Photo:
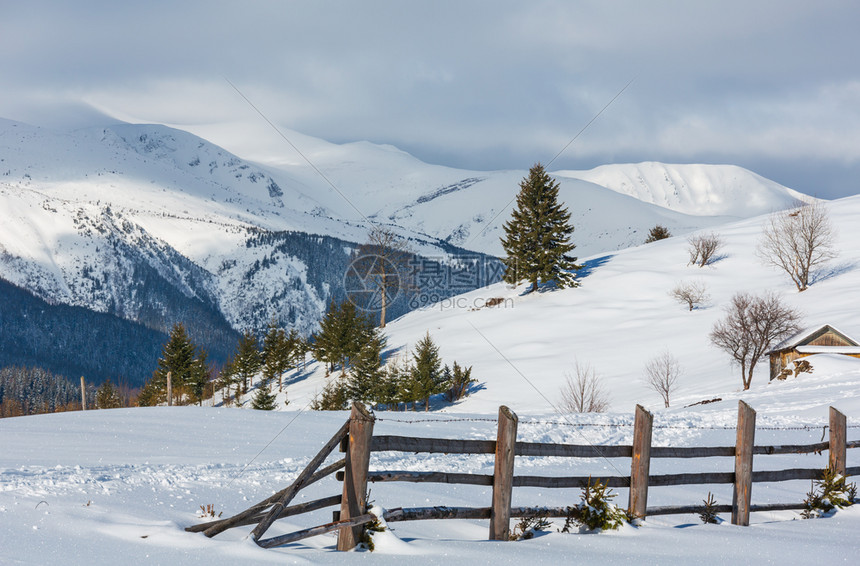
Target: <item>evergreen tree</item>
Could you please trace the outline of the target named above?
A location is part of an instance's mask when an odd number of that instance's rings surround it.
[[[202,402],[206,386],[209,382],[211,377],[211,373],[208,362],[208,353],[204,350],[199,348],[198,353],[188,377],[187,387],[192,400],[202,406]]]
[[[347,386],[342,379],[332,379],[324,388],[322,392],[311,402],[311,410],[345,410],[348,408],[349,394]]]
[[[531,291],[538,290],[538,282],[555,281],[558,287],[576,287],[578,283],[571,271],[582,267],[575,264],[576,258],[566,255],[576,247],[568,240],[574,229],[570,222],[570,213],[558,201],[559,182],[553,180],[539,163],[531,168],[528,176],[521,181],[516,207],[511,218],[504,226],[506,236],[501,241],[507,256],[503,261],[506,268],[504,280],[509,283],[516,284],[524,280],[531,282]]]
[[[174,401],[179,401],[189,390],[189,385],[193,380],[196,362],[195,347],[188,337],[183,323],[176,323],[172,328],[168,342],[164,345],[162,355],[158,361],[158,365],[151,379],[144,385],[139,396],[138,401],[141,406],[149,406],[166,402],[167,374],[171,372]]]
[[[96,395],[96,405],[98,409],[120,408],[121,404],[118,390],[114,387],[109,378],[98,388]]]
[[[644,243],[651,243],[659,240],[664,239],[671,237],[670,231],[665,227],[661,225],[656,225],[650,229],[649,234]]]
[[[314,335],[314,354],[317,360],[327,363],[327,374],[339,367],[345,373],[353,359],[357,356],[363,345],[369,341],[376,331],[373,323],[368,316],[359,312],[353,303],[345,301],[338,306],[332,302],[329,309],[320,324],[320,331]]]
[[[463,368],[455,361],[453,364],[453,371],[446,365],[444,370],[446,387],[447,387],[446,398],[449,402],[454,402],[468,395],[470,386],[477,381],[471,377],[472,367]]]
[[[242,387],[242,394],[247,393],[249,388],[251,379],[260,371],[262,363],[257,341],[256,337],[247,329],[243,334],[239,341],[234,359],[235,377]]]
[[[366,344],[365,343],[355,358],[349,373],[348,389],[349,395],[353,400],[372,405],[378,399],[378,389],[384,380],[384,373],[381,367],[381,354],[385,344],[384,339],[375,332]]]
[[[234,383],[237,383],[235,375],[236,374],[234,358],[231,356],[225,363],[220,372],[217,381],[217,385],[222,391],[222,399],[226,405],[231,401],[230,388]]]
[[[272,378],[277,378],[279,391],[283,391],[283,375],[292,365],[292,358],[293,354],[292,349],[295,346],[290,341],[285,331],[277,326],[273,320],[268,327],[268,331],[264,339],[262,356],[263,360],[264,373],[268,373]]]
[[[264,374],[258,386],[257,391],[252,400],[251,405],[253,409],[262,410],[274,410],[276,407],[276,395],[271,390],[271,384],[274,378],[264,370]]]
[[[428,331],[424,338],[418,341],[413,353],[414,363],[411,382],[413,402],[424,399],[425,403],[425,411],[429,411],[430,401],[431,396],[446,391],[446,386],[442,369],[442,362],[439,353],[439,348],[433,341]]]

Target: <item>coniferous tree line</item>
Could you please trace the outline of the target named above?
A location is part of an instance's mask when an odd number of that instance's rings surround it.
[[[411,408],[429,410],[432,396],[444,394],[447,401],[456,401],[468,394],[475,381],[471,376],[471,367],[463,368],[455,361],[452,369],[442,363],[439,348],[428,333],[417,343],[411,355],[396,357],[383,366],[382,356],[386,341],[365,315],[357,314],[354,308],[344,303],[338,306],[332,305],[323,322],[319,333],[314,336],[314,351],[316,358],[328,364],[329,374],[339,367],[341,373],[329,376],[329,381],[311,405],[315,410],[345,410],[351,401],[358,401],[370,406],[397,410]]]
[[[0,369],[0,417],[20,416],[69,410],[81,410],[81,398],[80,387],[65,377],[38,367],[7,366]],[[94,392],[88,389],[88,405],[95,400]]]

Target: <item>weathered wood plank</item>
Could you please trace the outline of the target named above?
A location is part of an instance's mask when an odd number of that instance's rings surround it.
[[[515,448],[517,432],[518,416],[507,407],[502,405],[499,409],[498,427],[495,456],[491,511],[490,515],[489,536],[490,540],[497,540],[508,541],[510,537],[510,521],[515,455]]]
[[[353,402],[350,420],[348,449],[346,453],[345,476],[343,484],[343,495],[341,503],[340,515],[342,526],[339,530],[337,546],[338,551],[347,551],[353,549],[360,541],[364,523],[349,525],[343,522],[364,515],[366,510],[367,478],[372,439],[373,435],[374,418],[361,403]]]
[[[471,454],[494,454],[496,441],[486,440],[473,440],[409,437],[385,435],[373,436],[371,447],[372,452],[389,451],[394,451],[418,453]]]
[[[564,457],[587,458],[604,458],[631,457],[632,451],[632,446],[575,445],[544,443],[516,442],[516,455],[521,456]]]
[[[766,446],[755,446],[753,450],[753,454],[758,455],[793,454],[819,453],[829,448],[829,442],[828,441],[818,443],[805,445],[788,445]]]
[[[337,447],[348,429],[349,423],[348,421],[324,446],[299,475],[291,486],[283,491],[283,495],[276,501],[251,533],[252,540],[259,541],[264,533],[279,516],[285,507],[306,484],[329,454]]]
[[[676,458],[680,459],[714,457],[735,457],[735,447],[651,447],[651,458]]]
[[[753,456],[755,430],[756,412],[747,404],[739,399],[735,463],[735,480],[733,494],[732,525],[748,526],[751,500]]]
[[[653,417],[651,413],[644,409],[641,405],[637,405],[635,410],[634,433],[632,451],[630,485],[628,503],[628,514],[633,518],[644,518],[646,510],[649,480],[650,459]]]
[[[291,485],[238,514],[218,522],[207,529],[204,533],[209,538],[237,525],[242,521],[260,512],[264,509],[276,503],[287,495],[292,492],[290,499],[309,481],[309,477],[314,477],[314,473],[321,463],[348,432],[349,421],[347,421],[309,464],[296,480]],[[303,476],[316,461],[314,468],[303,479]],[[298,485],[301,478],[303,485]]]
[[[340,504],[342,495],[338,494],[333,496],[328,497],[284,508],[278,519],[314,511],[328,507]],[[217,520],[186,527],[185,531],[190,532],[201,532],[221,521]],[[258,523],[264,516],[262,512],[242,520],[234,526],[244,526]]]
[[[445,519],[490,519],[491,507],[478,508],[437,506],[435,507],[413,508],[402,508],[387,510],[384,514],[384,518],[387,522],[398,521],[426,520]]]
[[[493,486],[493,475],[487,475],[460,473],[434,472],[388,471],[373,471],[368,473],[367,478],[369,482],[378,482],[397,481],[417,483],[438,483]]]
[[[258,541],[258,545],[264,548],[272,548],[281,546],[307,538],[324,534],[339,529],[347,529],[358,528],[367,523],[378,519],[374,514],[367,513],[348,519],[343,519],[339,521],[333,522],[303,530]]]
[[[496,441],[489,440],[474,440],[410,437],[387,435],[373,437],[372,452],[395,451],[419,453],[468,454],[495,454]],[[609,446],[575,445],[544,443],[515,442],[515,455],[520,456],[569,457],[587,458],[604,457],[630,457],[632,450],[630,446]],[[734,454],[733,449],[730,456]]]
[[[840,474],[844,475],[846,466],[846,436],[847,420],[845,415],[833,407],[830,407],[829,412],[830,445],[829,452],[829,468]]]
[[[611,476],[604,478],[598,478],[586,476],[566,477],[524,476],[515,476],[513,480],[514,487],[532,487],[555,488],[580,488],[584,487],[588,484],[589,480],[594,481],[598,479],[609,487],[622,488],[630,487],[630,478],[626,476]]]

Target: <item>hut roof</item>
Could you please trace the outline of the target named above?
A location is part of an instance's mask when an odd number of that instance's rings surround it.
[[[832,332],[854,347],[860,346],[858,342],[848,336],[830,325],[826,324],[808,328],[779,343],[767,353],[772,353],[801,347],[810,348],[815,348],[817,353],[824,353],[825,349],[829,352],[834,352],[833,348],[839,347],[815,346],[805,346],[810,342],[822,335],[828,332]]]

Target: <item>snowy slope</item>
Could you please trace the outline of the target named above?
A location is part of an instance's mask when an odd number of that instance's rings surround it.
[[[581,288],[524,295],[527,284],[514,289],[500,283],[405,315],[387,326],[388,347],[393,355],[407,353],[428,330],[439,346],[444,362],[473,365],[473,376],[483,384],[480,390],[454,407],[435,406],[446,411],[493,412],[501,403],[523,412],[552,412],[568,374],[573,372],[576,362],[593,366],[609,393],[611,411],[628,411],[639,402],[654,410],[662,408],[660,397],[643,383],[644,365],[663,351],[672,352],[684,369],[672,401],[673,408],[720,396],[725,401],[712,406],[732,406],[738,398],[785,399],[784,410],[805,415],[819,414],[828,403],[847,403],[860,411],[860,388],[851,385],[860,371],[860,359],[816,360],[823,368],[796,382],[769,382],[767,361],[759,363],[751,390],[742,394],[739,369],[731,365],[729,356],[711,345],[707,336],[735,292],[776,291],[787,303],[805,312],[804,325],[832,324],[852,336],[860,337],[856,311],[860,278],[860,196],[833,201],[828,208],[838,232],[839,255],[808,290],[799,294],[786,275],[762,264],[754,253],[764,216],[720,227],[718,232],[725,241],[724,258],[705,268],[687,266],[686,238],[674,238],[587,259]],[[703,281],[711,297],[706,307],[691,312],[668,295],[679,282]],[[290,401],[302,407],[324,385],[318,369],[287,388]],[[483,307],[492,298],[504,299],[497,307]],[[808,398],[806,388],[815,388],[821,395]]]

